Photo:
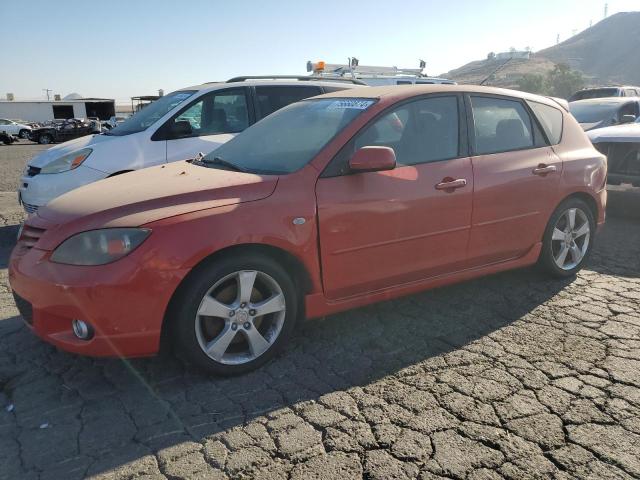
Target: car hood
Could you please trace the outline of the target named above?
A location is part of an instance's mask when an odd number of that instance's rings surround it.
[[[602,128],[594,129],[586,133],[593,143],[606,142],[640,142],[640,123],[629,123],[631,124],[620,125]]]
[[[193,165],[185,161],[145,169],[105,179],[82,187],[62,195],[38,210],[35,219],[30,217],[29,223],[37,226],[41,221],[46,228],[54,227],[64,230],[64,237],[77,232],[92,229],[143,225],[165,218],[201,210],[259,200],[271,196],[277,184],[278,177],[236,172]]]
[[[90,147],[99,143],[109,142],[119,138],[115,136],[99,135],[87,135],[54,146],[42,152],[34,157],[29,163],[30,166],[41,168],[57,158],[72,152],[86,147]]]

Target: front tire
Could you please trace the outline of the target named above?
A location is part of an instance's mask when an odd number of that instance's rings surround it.
[[[38,143],[41,144],[48,144],[52,143],[52,137],[48,134],[43,134],[45,135],[41,135],[38,139]]]
[[[196,268],[179,292],[170,320],[170,325],[176,351],[180,356],[214,374],[227,376],[244,373],[258,368],[276,355],[289,339],[294,328],[299,310],[297,291],[291,278],[279,263],[266,256],[250,253],[240,256],[234,256],[206,263]]]
[[[552,215],[547,225],[543,239],[543,245],[538,264],[551,275],[560,278],[566,278],[574,275],[581,269],[591,253],[596,226],[592,211],[584,201],[575,198],[566,200],[559,205]]]

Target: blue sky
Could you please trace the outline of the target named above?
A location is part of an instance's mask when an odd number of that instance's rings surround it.
[[[470,61],[485,58],[488,52],[528,47],[538,50],[554,44],[558,33],[564,39],[602,19],[605,2],[609,4],[609,12],[640,10],[640,0],[472,0],[333,1],[215,1],[193,0],[184,2],[119,0],[52,1],[30,0],[26,2],[4,2],[0,11],[0,44],[3,48],[0,63],[0,96],[10,92],[23,99],[43,98],[45,87],[63,95],[71,92],[126,101],[132,95],[155,94],[159,88],[169,91],[189,85],[228,78],[239,74],[305,74],[306,60],[346,63],[347,56],[355,56],[365,65],[416,67],[419,59],[427,60],[427,74],[440,74]]]

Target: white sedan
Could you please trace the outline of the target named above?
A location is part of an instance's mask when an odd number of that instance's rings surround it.
[[[6,119],[0,119],[0,132],[4,132],[10,135],[17,136],[24,139],[28,138],[31,128],[30,126],[11,120]]]

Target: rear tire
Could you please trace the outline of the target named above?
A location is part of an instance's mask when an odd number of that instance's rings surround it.
[[[25,129],[23,129],[19,131],[19,137],[22,139],[28,139],[29,137],[29,131]]]
[[[268,257],[254,253],[249,253],[204,263],[195,269],[177,294],[169,319],[169,326],[174,348],[178,355],[211,373],[225,376],[241,374],[258,368],[276,355],[289,339],[295,326],[299,309],[297,290],[291,278],[279,263]]]
[[[591,254],[596,227],[595,219],[591,210],[585,202],[576,198],[570,198],[559,205],[550,218],[544,233],[542,250],[538,262],[539,266],[548,273],[555,277],[564,278],[575,275],[582,267]]]

